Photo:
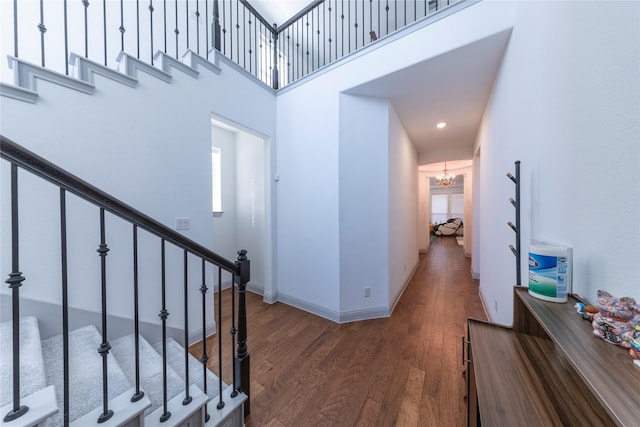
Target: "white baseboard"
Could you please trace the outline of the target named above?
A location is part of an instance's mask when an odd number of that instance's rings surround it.
[[[203,336],[202,332],[202,328],[190,331],[188,338],[188,345],[190,346],[202,340]],[[209,337],[213,335],[217,332],[217,325],[215,321],[211,323],[206,325],[206,336]]]
[[[406,280],[401,289],[396,295],[393,300],[389,310],[389,316],[392,314],[395,308],[406,288],[410,282],[412,280],[419,265],[419,260],[414,266],[412,271],[411,273]]]
[[[480,289],[479,288],[478,294],[480,298],[483,308],[485,315],[490,323],[495,323],[493,318],[490,312],[487,308],[489,306],[486,301],[484,296]]]
[[[347,323],[356,321],[376,319],[377,318],[386,318],[390,316],[390,310],[386,307],[380,307],[376,308],[372,308],[342,312],[340,313],[339,318],[339,323]]]
[[[335,322],[340,323],[340,313],[336,311],[332,310],[326,308],[313,303],[308,302],[279,292],[277,300],[278,301],[291,306],[327,319]]]

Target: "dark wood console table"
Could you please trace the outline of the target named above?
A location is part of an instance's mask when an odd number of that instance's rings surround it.
[[[634,365],[626,349],[607,343],[593,335],[591,325],[575,312],[574,305],[579,300],[572,296],[567,303],[551,303],[529,296],[527,287],[514,287],[514,326],[510,328],[472,319],[468,320],[466,347],[468,414],[468,426],[640,426],[640,368]]]

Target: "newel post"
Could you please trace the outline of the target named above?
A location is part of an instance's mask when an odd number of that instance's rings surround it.
[[[236,264],[239,268],[240,275],[235,276],[236,283],[238,287],[238,326],[237,349],[234,363],[236,368],[235,373],[236,377],[234,383],[239,385],[239,390],[247,395],[247,399],[244,405],[244,414],[246,418],[250,413],[250,356],[247,347],[247,321],[246,300],[245,296],[246,292],[246,286],[250,279],[250,260],[246,257],[247,250],[239,250]]]

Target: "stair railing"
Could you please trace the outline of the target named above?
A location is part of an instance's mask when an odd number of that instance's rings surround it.
[[[66,193],[69,192],[100,208],[100,243],[97,251],[101,259],[100,285],[102,312],[102,342],[98,350],[103,362],[103,397],[102,412],[97,421],[101,423],[112,417],[114,411],[108,407],[107,356],[111,348],[108,338],[106,256],[109,251],[105,233],[105,213],[110,213],[133,225],[133,273],[135,348],[135,391],[131,399],[133,403],[145,395],[140,386],[138,256],[138,229],[142,229],[159,238],[161,242],[162,307],[159,315],[162,321],[163,359],[163,413],[159,421],[167,421],[172,416],[167,407],[167,319],[169,314],[166,308],[165,243],[170,243],[183,250],[184,255],[185,367],[185,397],[182,404],[187,405],[193,400],[189,394],[188,341],[187,261],[189,253],[202,261],[202,284],[199,289],[202,295],[202,356],[200,360],[203,368],[205,395],[207,391],[206,367],[208,360],[205,315],[207,307],[205,269],[207,262],[218,269],[218,285],[221,292],[221,277],[223,269],[233,275],[231,291],[234,299],[236,284],[238,295],[238,310],[237,317],[233,300],[231,338],[234,344],[232,349],[233,367],[233,398],[241,391],[247,396],[244,406],[245,416],[249,414],[250,369],[247,342],[246,302],[245,297],[246,285],[250,279],[250,262],[244,250],[239,251],[237,260],[233,262],[182,235],[28,150],[0,134],[0,156],[10,163],[11,173],[11,226],[12,270],[6,282],[11,290],[12,310],[13,366],[13,392],[12,409],[2,417],[5,423],[14,420],[28,413],[29,407],[21,404],[20,389],[20,289],[26,277],[20,272],[19,255],[18,169],[27,171],[58,187],[60,192],[60,217],[62,278],[63,375],[64,379],[63,402],[64,426],[69,426],[69,332],[68,305]],[[217,410],[225,407],[222,392],[222,308],[219,294],[217,331],[218,335],[219,383]],[[209,419],[208,407],[205,407],[205,418]]]
[[[13,17],[13,32],[7,36],[13,39],[13,55],[59,72],[69,75],[69,52],[75,52],[106,66],[113,66],[113,59],[122,51],[153,64],[156,50],[179,59],[188,49],[207,59],[217,51],[273,89],[279,89],[390,34],[462,0],[315,0],[281,25],[270,23],[246,0],[141,0],[122,2],[87,0],[72,2],[20,2],[0,1],[0,14]],[[37,25],[32,20],[34,16],[40,16]],[[53,20],[61,16],[62,22]]]

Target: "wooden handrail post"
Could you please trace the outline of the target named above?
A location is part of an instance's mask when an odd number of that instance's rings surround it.
[[[238,287],[238,314],[237,349],[234,363],[236,368],[235,373],[236,377],[234,383],[240,386],[238,390],[242,392],[248,397],[244,404],[244,417],[250,415],[250,356],[247,347],[247,321],[246,300],[245,296],[246,292],[246,286],[250,279],[250,260],[246,257],[247,250],[240,250],[236,261],[240,274],[235,276]]]

